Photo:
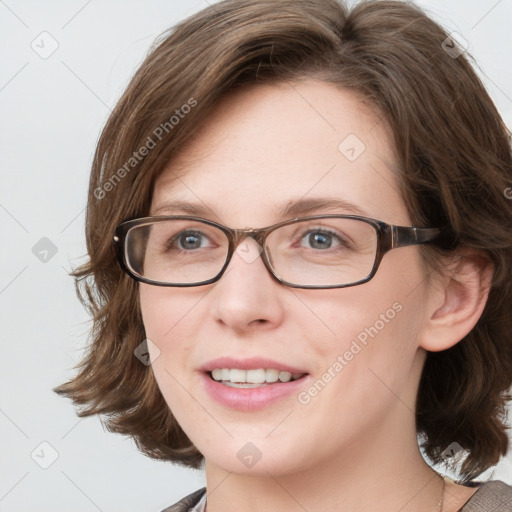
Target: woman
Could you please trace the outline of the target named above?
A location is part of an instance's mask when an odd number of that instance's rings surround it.
[[[74,273],[95,321],[92,347],[76,378],[56,389],[82,406],[81,415],[104,414],[112,431],[132,436],[146,455],[196,468],[204,462],[207,493],[203,488],[167,510],[249,511],[270,510],[444,511],[511,510],[512,488],[500,481],[480,482],[473,480],[508,452],[505,410],[512,381],[511,306],[512,204],[507,195],[512,177],[512,157],[508,133],[494,105],[462,52],[446,32],[411,4],[389,1],[366,1],[350,9],[334,0],[310,1],[228,0],[211,6],[178,25],[156,45],[133,78],[106,125],[97,148],[91,176],[87,222],[88,263]],[[457,482],[438,474],[423,460],[417,439],[432,463],[451,462],[461,477]]]

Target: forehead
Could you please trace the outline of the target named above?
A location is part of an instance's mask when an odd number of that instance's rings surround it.
[[[173,204],[191,204],[201,208],[205,216],[210,216],[234,226],[256,226],[280,221],[279,215],[290,211],[290,205],[298,200],[333,199],[351,204],[366,214],[393,223],[407,223],[408,216],[398,188],[394,154],[387,126],[380,115],[353,93],[339,89],[331,84],[311,80],[297,83],[254,85],[229,94],[221,99],[207,120],[188,143],[163,171],[156,181],[150,214],[176,214]],[[344,212],[340,205],[336,211]]]

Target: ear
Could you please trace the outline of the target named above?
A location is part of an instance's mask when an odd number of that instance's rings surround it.
[[[429,291],[428,307],[426,322],[420,333],[419,345],[427,351],[440,351],[445,350],[453,346],[461,340],[473,329],[480,317],[486,304],[493,276],[494,266],[488,257],[481,252],[471,250],[467,250],[462,253],[457,253]]]

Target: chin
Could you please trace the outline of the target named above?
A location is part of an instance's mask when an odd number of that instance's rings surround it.
[[[216,448],[206,447],[203,452],[206,462],[206,466],[211,465],[217,466],[227,472],[241,475],[260,476],[264,477],[291,474],[303,469],[304,459],[304,446],[299,450],[293,446],[284,446],[280,443],[265,440],[243,441],[239,438],[234,438],[228,443],[218,443]],[[299,451],[300,457],[296,456]]]

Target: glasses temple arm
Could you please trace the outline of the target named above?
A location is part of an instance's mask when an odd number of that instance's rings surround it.
[[[392,247],[400,247],[423,244],[425,243],[434,242],[441,247],[445,249],[451,249],[456,247],[457,241],[452,231],[448,228],[422,228],[398,226],[392,226],[391,229],[392,242],[391,243]]]

